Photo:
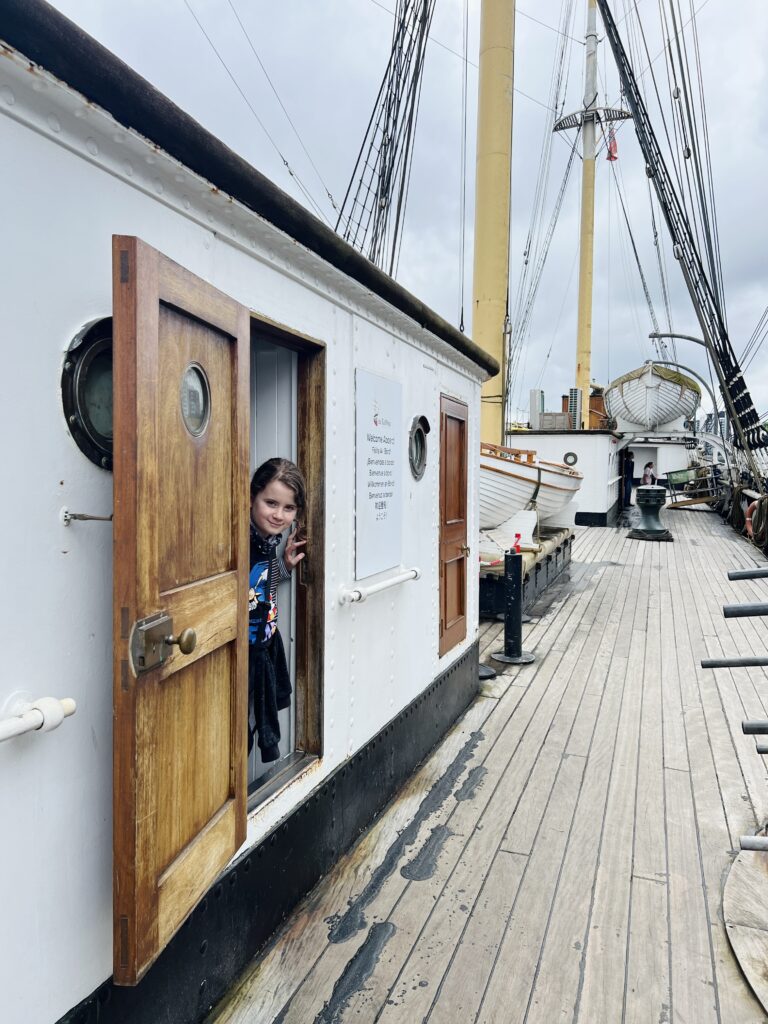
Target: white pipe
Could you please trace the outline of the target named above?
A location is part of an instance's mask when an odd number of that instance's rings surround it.
[[[365,601],[370,596],[410,580],[420,579],[421,574],[420,569],[414,568],[370,586],[350,589],[342,588],[338,599],[342,605]]]
[[[0,742],[28,732],[36,731],[47,732],[57,728],[65,718],[74,714],[76,710],[76,702],[70,698],[64,698],[60,700],[50,697],[44,697],[30,704],[23,705],[10,717],[0,720]]]

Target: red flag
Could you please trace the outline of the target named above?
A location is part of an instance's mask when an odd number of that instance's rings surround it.
[[[618,159],[617,148],[617,142],[613,125],[610,125],[608,131],[607,154],[606,160],[611,161],[615,161]]]

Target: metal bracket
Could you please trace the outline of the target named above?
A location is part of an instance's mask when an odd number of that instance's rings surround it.
[[[163,664],[169,654],[167,639],[173,635],[173,619],[163,611],[137,621],[132,628],[129,643],[130,656],[133,671],[136,676]]]
[[[80,521],[95,521],[112,522],[114,515],[103,516],[81,513],[70,512],[66,506],[60,510],[59,517],[64,526],[69,526],[71,522],[75,520]]]

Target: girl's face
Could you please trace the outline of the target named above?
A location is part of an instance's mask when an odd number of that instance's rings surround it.
[[[251,507],[251,514],[252,520],[258,531],[265,536],[270,536],[278,534],[289,528],[296,516],[298,510],[294,491],[280,480],[273,480],[261,491],[254,497]]]

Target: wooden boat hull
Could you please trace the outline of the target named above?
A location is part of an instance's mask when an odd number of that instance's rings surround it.
[[[538,460],[533,452],[521,452],[514,455],[514,450],[481,445],[479,484],[480,506],[480,530],[497,528],[517,511],[535,506],[542,520],[558,513],[575,495],[581,486],[582,474],[563,465]]]
[[[688,419],[692,417],[700,403],[700,391],[695,382],[681,373],[649,363],[644,367],[625,375],[612,383],[605,391],[605,405],[609,416],[626,421],[647,430],[654,430],[681,417]]]

